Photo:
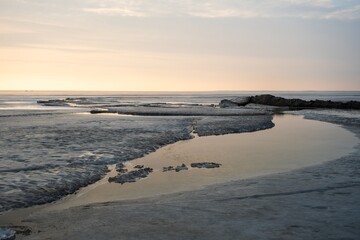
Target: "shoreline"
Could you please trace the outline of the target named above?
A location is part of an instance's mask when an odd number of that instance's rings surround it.
[[[207,188],[215,188],[220,185],[227,185],[227,184],[231,185],[234,181],[229,181],[225,183],[219,183],[212,186],[206,186],[201,189],[196,189],[191,191],[172,193],[164,195],[158,196],[153,196],[142,198],[137,198],[129,200],[125,200],[109,203],[96,203],[91,205],[81,206],[76,207],[73,209],[79,209],[83,208],[87,206],[91,208],[93,208],[97,206],[98,205],[103,205],[105,206],[109,204],[110,205],[114,204],[115,205],[125,203],[123,204],[130,203],[134,202],[133,203],[145,201],[145,203],[149,199],[157,199],[161,201],[161,199],[172,198],[172,196],[179,196],[189,194],[191,195],[192,192],[200,192]],[[47,208],[42,206],[36,206],[32,212],[31,210],[31,214],[27,215],[30,215],[34,213],[34,215],[40,214],[41,216],[41,211],[44,215],[45,212],[40,210],[43,208]],[[273,173],[269,175],[253,177],[249,179],[237,180],[238,181],[253,181],[254,179],[265,178],[269,176],[275,175],[278,173]],[[30,209],[23,209],[22,212],[23,215],[28,213],[25,213]],[[56,201],[55,204],[50,202],[50,206],[51,205],[56,205]],[[58,211],[54,211],[53,213],[60,212]],[[23,225],[20,220],[19,225],[20,224]],[[4,225],[2,221],[0,225]],[[321,165],[326,164],[326,162],[321,164]],[[282,174],[287,174],[288,172],[287,170],[287,172]],[[299,169],[297,170],[292,170],[295,171],[299,171]],[[33,226],[34,230],[35,229],[37,228]],[[79,194],[82,191],[80,190]],[[104,178],[103,180],[100,181],[104,181]],[[76,196],[76,193],[75,195],[72,196]],[[61,202],[62,200],[58,201]],[[14,212],[17,211],[16,209]],[[33,224],[28,224],[31,225]]]

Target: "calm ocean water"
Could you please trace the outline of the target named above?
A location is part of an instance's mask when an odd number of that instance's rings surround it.
[[[216,104],[225,98],[229,99],[241,96],[248,96],[260,94],[270,94],[286,98],[298,98],[306,100],[314,100],[351,101],[351,100],[360,101],[360,91],[325,91],[319,92],[315,91],[285,92],[284,91],[278,92],[273,91],[267,92],[246,91],[234,92],[182,92],[178,93],[170,92],[92,92],[70,91],[0,91],[0,110],[22,109],[35,110],[49,110],[49,108],[44,108],[37,104],[36,103],[37,100],[58,99],[75,97],[87,97],[94,100],[94,102],[125,103],[133,104],[146,103],[155,103],[159,102],[164,103],[187,103],[210,104]]]
[[[94,92],[6,92],[2,91],[0,97],[0,212],[8,209],[29,206],[36,204],[48,202],[70,193],[99,179],[106,173],[107,165],[137,158],[155,150],[161,146],[181,140],[190,138],[191,127],[195,121],[195,117],[119,117],[99,115],[95,116],[88,114],[91,108],[106,105],[137,106],[147,104],[166,104],[177,107],[192,105],[199,107],[218,103],[223,99],[260,94],[264,92],[215,92],[193,93],[164,93]],[[307,100],[313,100],[317,99],[339,101],[360,100],[360,92],[265,92],[271,94],[288,98],[299,98]],[[73,98],[71,106],[44,106],[37,104],[38,100],[60,99]]]

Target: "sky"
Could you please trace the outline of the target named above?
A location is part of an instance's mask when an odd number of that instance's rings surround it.
[[[0,90],[73,90],[106,91],[170,91],[267,90],[299,91],[304,90],[360,90],[360,0],[175,0],[0,0]]]

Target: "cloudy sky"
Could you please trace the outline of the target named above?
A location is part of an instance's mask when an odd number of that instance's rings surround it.
[[[360,90],[360,0],[166,0],[0,0],[0,90],[107,90],[130,91],[178,91],[245,90]]]

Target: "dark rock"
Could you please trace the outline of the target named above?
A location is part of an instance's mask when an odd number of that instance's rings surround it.
[[[91,114],[95,114],[108,113],[118,113],[116,111],[112,111],[105,109],[94,109],[90,111]]]
[[[125,167],[124,163],[121,162],[117,164],[116,167],[117,170],[122,169]]]
[[[176,170],[175,169],[173,166],[169,166],[167,167],[163,167],[163,172],[172,171]]]
[[[240,97],[233,99],[229,100],[227,99],[221,100],[220,105],[219,103],[220,108],[236,107],[243,106],[247,105],[249,103],[250,99],[250,97]]]
[[[120,184],[135,182],[140,179],[147,177],[153,170],[152,168],[144,168],[142,169],[135,170],[124,174],[109,178],[108,181],[111,182],[122,183]]]
[[[45,106],[69,106],[66,102],[65,100],[61,99],[53,99],[49,100],[41,100],[37,101],[37,103],[42,105]]]
[[[117,169],[117,172],[120,173],[124,173],[128,172],[128,169],[123,168],[121,169]]]
[[[222,108],[235,107],[236,107],[240,106],[236,103],[231,101],[232,100],[225,99],[223,101],[222,99],[219,105],[221,109]]]
[[[281,97],[277,97],[269,94],[259,95],[253,96],[249,98],[249,103],[275,106],[284,107],[288,107],[293,109],[316,108],[339,109],[360,109],[360,102],[356,101],[342,102],[338,102],[319,100],[315,100],[307,101],[300,99],[286,99]]]
[[[68,98],[64,99],[59,99],[41,100],[37,101],[37,103],[46,106],[69,106],[72,104],[81,105],[85,105],[92,104],[92,103],[89,99],[85,98]]]
[[[83,102],[88,101],[88,99],[84,97],[80,97],[74,98],[68,97],[70,98],[66,98],[65,101],[78,102]]]
[[[137,165],[133,168],[140,169],[144,168],[144,165]]]
[[[116,166],[116,171],[119,173],[124,173],[129,172],[127,171],[129,170],[125,169],[125,165],[122,163],[118,163]]]
[[[191,167],[196,168],[218,168],[222,165],[217,163],[211,162],[202,162],[200,163],[191,163]]]
[[[250,100],[250,97],[248,96],[244,97],[238,97],[230,100],[235,103],[236,103],[240,106],[244,106],[248,104]]]
[[[184,164],[180,165],[182,166],[176,166],[175,171],[178,172],[184,170],[188,170],[188,167]]]

